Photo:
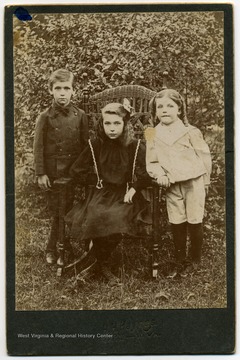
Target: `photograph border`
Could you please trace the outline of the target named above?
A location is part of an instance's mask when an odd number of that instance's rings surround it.
[[[13,34],[12,19],[14,12],[18,6],[5,7],[5,128],[6,162],[6,228],[7,242],[6,253],[7,275],[7,347],[9,355],[113,355],[136,354],[140,355],[179,354],[231,354],[235,347],[235,275],[234,238],[235,234],[234,225],[235,214],[234,209],[234,124],[233,101],[234,97],[233,86],[233,17],[231,4],[207,4],[170,4],[92,5],[23,5],[30,12],[38,13],[115,12],[147,12],[220,11],[224,12],[224,64],[225,118],[226,200],[226,240],[227,262],[227,308],[219,309],[141,310],[99,310],[75,311],[71,310],[45,311],[15,311],[15,232],[13,224],[15,223],[14,172],[14,140],[13,61]],[[18,333],[40,334],[63,333],[69,334],[78,333],[114,334],[116,336],[93,342],[84,338],[80,342],[70,338],[62,340],[34,339],[25,339],[16,337]],[[151,337],[133,336],[129,328],[134,327],[138,328],[139,324],[149,320],[153,329]]]

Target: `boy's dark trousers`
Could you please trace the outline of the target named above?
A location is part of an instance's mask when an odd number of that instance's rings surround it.
[[[47,198],[48,208],[51,218],[51,227],[50,234],[46,248],[46,253],[53,252],[55,255],[57,250],[56,248],[59,237],[59,198],[60,195],[58,187],[51,180],[52,187],[46,192]],[[68,192],[67,194],[66,205],[66,212],[70,210],[73,206],[74,194],[72,187]],[[65,245],[68,246],[68,244]]]
[[[200,262],[201,258],[201,254],[203,239],[203,228],[202,223],[195,224],[191,224],[186,222],[179,224],[172,224],[173,240],[175,248],[175,257],[178,263],[182,263],[185,261],[186,257],[187,230],[188,231],[190,240],[190,257],[193,262]]]

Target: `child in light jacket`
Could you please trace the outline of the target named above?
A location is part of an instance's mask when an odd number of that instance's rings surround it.
[[[154,122],[159,121],[158,125],[154,128],[149,128],[146,130],[147,150],[146,158],[147,170],[150,176],[155,179],[160,186],[166,187],[166,200],[168,216],[172,227],[173,236],[173,240],[175,248],[176,266],[170,276],[174,276],[178,273],[186,273],[186,268],[191,269],[196,269],[200,263],[203,238],[203,228],[202,223],[204,214],[205,196],[210,183],[211,163],[211,156],[208,146],[204,140],[200,130],[188,123],[186,114],[186,110],[183,98],[176,90],[170,89],[165,89],[158,93],[150,102],[150,110]],[[187,233],[189,233],[190,243],[190,253],[188,259],[186,255]]]

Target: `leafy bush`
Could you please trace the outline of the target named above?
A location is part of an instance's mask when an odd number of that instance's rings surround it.
[[[160,13],[90,13],[68,14],[33,14],[31,21],[22,22],[14,17],[14,68],[15,154],[16,182],[18,195],[22,196],[25,187],[32,184],[34,179],[32,147],[36,118],[51,102],[51,97],[48,91],[48,78],[50,73],[58,68],[67,68],[75,73],[75,83],[76,95],[73,100],[78,106],[82,107],[83,91],[84,86],[93,94],[104,89],[126,84],[139,84],[154,90],[160,90],[163,84],[163,71],[168,70],[168,87],[175,88],[185,95],[190,123],[199,127],[205,134],[213,155],[213,183],[217,192],[222,191],[224,183],[224,101],[223,72],[224,68],[223,45],[223,14],[219,12],[162,12]],[[87,84],[83,81],[85,72],[87,76]]]

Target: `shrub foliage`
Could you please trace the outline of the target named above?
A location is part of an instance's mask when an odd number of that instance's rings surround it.
[[[20,209],[34,208],[36,198],[33,193],[34,172],[32,147],[36,118],[51,102],[51,97],[48,91],[48,78],[50,73],[58,68],[67,68],[74,73],[76,94],[73,99],[76,104],[81,107],[83,96],[83,89],[87,88],[91,94],[113,87],[126,84],[136,84],[145,86],[153,90],[160,90],[163,84],[163,72],[168,71],[167,85],[176,89],[184,95],[187,106],[189,121],[201,129],[210,147],[213,157],[213,167],[212,184],[209,201],[212,207],[220,205],[213,203],[214,197],[223,197],[224,189],[224,82],[223,16],[221,12],[181,12],[139,13],[128,13],[33,14],[31,21],[22,22],[15,18],[13,23],[14,37],[14,92],[15,140],[15,170],[18,199]],[[87,82],[83,81],[87,73]]]

